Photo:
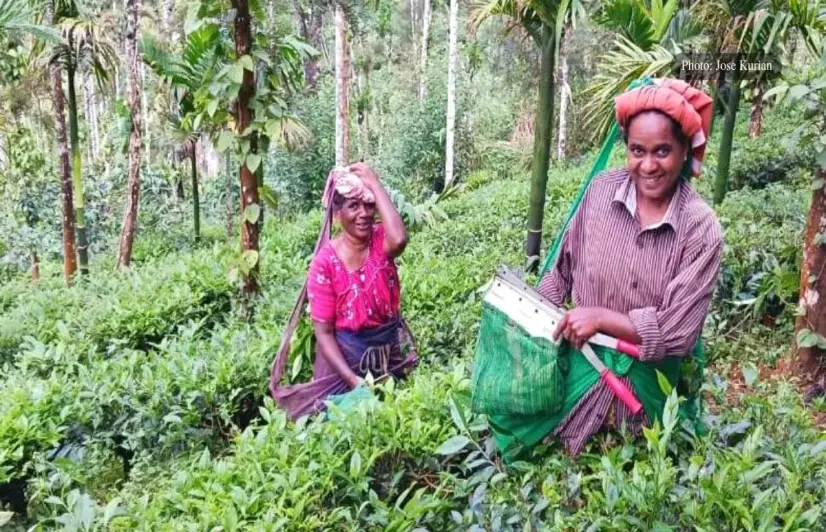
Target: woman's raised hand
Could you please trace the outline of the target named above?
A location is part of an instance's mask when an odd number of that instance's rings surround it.
[[[372,167],[365,163],[359,162],[360,163],[355,163],[349,166],[348,169],[350,171],[360,178],[366,187],[372,191],[375,192],[380,185],[380,180],[378,175]]]

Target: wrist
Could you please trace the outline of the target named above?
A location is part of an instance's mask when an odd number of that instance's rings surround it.
[[[599,331],[605,331],[608,327],[611,320],[611,313],[613,312],[608,309],[603,307],[598,307],[596,315],[596,326]]]

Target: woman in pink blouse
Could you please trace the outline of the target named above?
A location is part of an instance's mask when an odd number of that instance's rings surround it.
[[[340,224],[341,233],[322,245],[312,260],[308,273],[307,290],[311,318],[313,322],[317,348],[312,382],[277,394],[280,403],[295,418],[324,408],[324,401],[332,396],[343,394],[359,386],[368,372],[375,378],[389,375],[402,378],[416,363],[412,337],[400,314],[400,287],[395,258],[401,255],[407,243],[407,233],[402,219],[383,187],[376,172],[363,162],[336,169],[330,174],[323,198],[325,207],[332,207],[334,220]],[[382,223],[376,223],[375,216],[378,210]]]

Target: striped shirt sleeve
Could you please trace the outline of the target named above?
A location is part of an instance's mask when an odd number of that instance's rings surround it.
[[[641,360],[659,360],[668,355],[683,355],[691,352],[697,339],[701,332],[715,287],[718,275],[723,245],[720,226],[712,216],[707,216],[694,230],[681,260],[678,273],[667,285],[660,307],[646,307],[631,310],[628,315],[637,333],[642,339]]]
[[[572,288],[570,241],[570,231],[566,231],[563,237],[557,259],[554,265],[543,275],[537,288],[540,293],[558,307],[562,307],[569,296]]]

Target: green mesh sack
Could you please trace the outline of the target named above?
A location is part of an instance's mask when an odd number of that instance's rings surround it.
[[[565,361],[557,346],[544,338],[532,337],[503,313],[491,305],[483,302],[481,320],[476,347],[476,358],[472,378],[472,406],[475,411],[489,415],[524,415],[538,412],[553,413],[561,409],[564,397],[564,383]]]

